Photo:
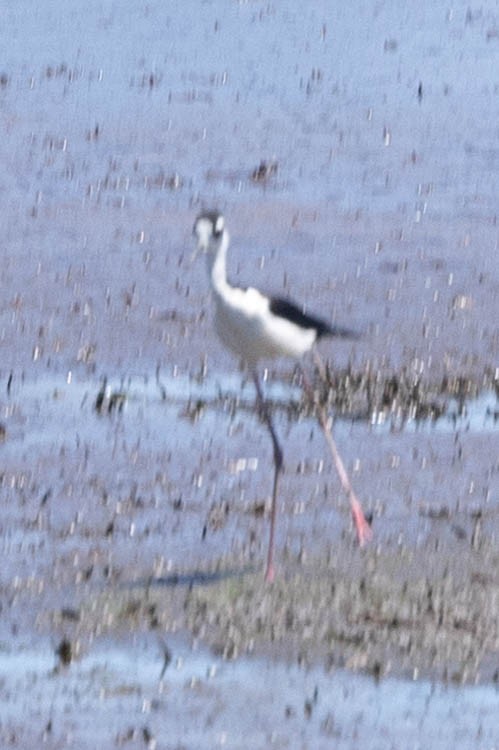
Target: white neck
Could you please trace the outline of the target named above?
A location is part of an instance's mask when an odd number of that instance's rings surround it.
[[[215,253],[207,252],[208,269],[214,291],[218,294],[223,296],[229,286],[227,281],[226,268],[226,257],[230,239],[228,231],[224,230],[217,249]]]

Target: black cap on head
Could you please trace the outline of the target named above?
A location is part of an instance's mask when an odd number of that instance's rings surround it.
[[[219,237],[222,233],[224,229],[224,217],[219,211],[215,210],[209,210],[211,211],[206,211],[199,215],[196,220],[196,225],[198,221],[205,219],[212,224],[213,237]]]

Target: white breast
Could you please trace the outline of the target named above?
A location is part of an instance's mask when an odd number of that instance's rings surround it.
[[[246,289],[228,288],[223,295],[214,293],[216,303],[215,322],[216,331],[225,345],[252,367],[261,359],[285,356],[300,357],[313,346],[316,339],[316,331],[312,329],[305,329],[283,318],[274,315],[269,311],[269,299],[253,288]]]

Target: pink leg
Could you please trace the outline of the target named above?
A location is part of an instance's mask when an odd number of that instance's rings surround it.
[[[283,456],[273,425],[269,409],[264,399],[257,373],[253,372],[253,378],[257,394],[257,404],[261,415],[269,431],[272,441],[274,453],[274,476],[270,524],[269,543],[267,557],[267,564],[265,576],[265,580],[270,583],[274,581],[275,571],[273,561],[275,532],[277,509],[277,498],[279,477],[283,466]]]
[[[276,514],[277,502],[277,491],[280,468],[275,466],[273,491],[271,511],[270,525],[269,542],[267,558],[267,563],[265,575],[265,581],[271,583],[274,581],[275,575],[275,571],[273,561]]]
[[[342,459],[338,451],[326,413],[323,407],[317,404],[319,421],[330,450],[336,470],[338,474],[342,487],[349,499],[352,515],[356,529],[359,545],[362,546],[372,538],[372,530],[364,515],[361,505],[353,489]],[[315,400],[313,390],[304,372],[303,374],[303,381],[305,389],[314,403]],[[323,378],[325,377],[325,368],[317,352],[314,350],[314,360]]]
[[[351,510],[357,533],[359,544],[361,547],[372,538],[372,530],[364,515],[361,505],[353,490],[343,462],[336,445],[324,409],[318,406],[319,412],[319,420],[331,452],[332,456],[342,487],[349,499]]]

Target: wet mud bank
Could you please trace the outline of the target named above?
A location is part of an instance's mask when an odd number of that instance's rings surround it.
[[[10,7],[0,30],[3,54],[0,72],[2,259],[0,266],[0,745],[10,747],[282,748],[410,747],[497,747],[499,460],[497,448],[499,343],[497,79],[499,16],[494,8],[470,7],[469,2],[401,4],[198,1],[181,3],[19,2]],[[309,312],[360,332],[355,343],[323,342],[328,382],[313,381],[318,396],[335,418],[335,438],[372,525],[374,542],[360,550],[312,408],[301,396],[300,374],[285,362],[264,374],[285,456],[276,545],[278,579],[272,588],[262,583],[271,477],[271,448],[253,409],[254,392],[213,336],[205,264],[192,262],[191,228],[197,212],[216,207],[224,212],[231,234],[230,279],[303,302]]]
[[[4,631],[27,635],[34,614],[37,633],[51,633],[68,659],[100,638],[115,633],[188,631],[226,660],[254,654],[333,671],[345,667],[379,677],[389,675],[454,683],[497,682],[499,584],[496,545],[499,515],[495,506],[499,481],[499,457],[487,448],[499,433],[499,405],[494,378],[477,383],[460,377],[432,386],[417,383],[410,388],[405,375],[370,378],[350,370],[335,374],[335,384],[316,381],[317,390],[336,417],[334,430],[373,528],[374,542],[359,550],[336,477],[328,461],[312,406],[303,398],[297,374],[266,384],[285,449],[286,465],[279,508],[276,582],[270,587],[262,581],[271,475],[270,450],[254,412],[251,384],[234,376],[228,378],[165,376],[111,380],[44,379],[36,384],[7,379],[9,405],[3,438],[4,547],[9,563],[2,573]],[[179,439],[189,450],[177,451]]]

